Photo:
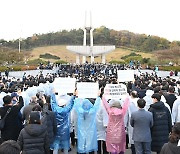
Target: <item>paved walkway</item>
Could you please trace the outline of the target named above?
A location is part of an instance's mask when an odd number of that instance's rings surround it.
[[[22,78],[24,73],[25,71],[26,73],[26,75],[31,75],[35,76],[40,73],[44,73],[42,74],[45,75],[48,73],[56,73],[58,72],[57,69],[53,69],[55,70],[36,70],[20,71],[10,71],[9,73],[9,77],[13,77]],[[169,71],[158,71],[158,76],[160,77],[164,77],[169,76]],[[150,73],[154,73],[154,71],[152,70],[139,70],[143,73],[147,72]],[[176,78],[179,79],[180,77],[180,73],[178,73],[178,77],[173,76]],[[2,76],[3,75],[6,73],[2,72]]]
[[[73,148],[71,152],[68,153],[71,154],[76,154],[77,152],[76,153],[76,148]],[[131,154],[131,150],[130,149],[126,149],[126,150],[125,154]],[[59,154],[63,154],[63,152],[59,152]],[[152,154],[157,154],[154,152],[152,152]]]

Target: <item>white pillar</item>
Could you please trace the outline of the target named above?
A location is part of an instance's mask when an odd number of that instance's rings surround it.
[[[86,63],[86,56],[82,56],[82,64]]]
[[[85,28],[83,29],[84,33],[83,44],[83,46],[86,46],[86,29]]]
[[[102,63],[105,64],[106,63],[106,59],[105,54],[102,54],[102,58],[101,56],[102,60]]]
[[[93,44],[93,29],[94,31],[93,27],[91,30],[90,28],[90,45],[92,48]]]
[[[78,54],[76,54],[76,64],[80,64],[80,55]]]
[[[94,63],[94,57],[95,56],[91,55],[91,64]]]

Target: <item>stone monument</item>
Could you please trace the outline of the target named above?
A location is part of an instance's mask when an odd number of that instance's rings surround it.
[[[85,25],[83,29],[84,33],[83,44],[83,46],[69,46],[65,47],[68,48],[66,49],[74,53],[76,53],[76,63],[79,64],[80,64],[80,56],[82,56],[82,64],[86,62],[86,58],[87,56],[89,57],[90,55],[91,59],[91,63],[94,63],[94,57],[97,56],[101,56],[102,61],[103,65],[106,61],[105,56],[105,54],[114,50],[115,50],[115,46],[114,45],[110,46],[94,46],[93,43],[93,33],[94,27],[93,29],[92,24],[91,11],[90,14],[90,23],[88,27],[86,19],[87,19],[87,14],[85,14]],[[88,31],[90,34],[90,43],[88,46],[87,43],[86,38],[87,34]]]

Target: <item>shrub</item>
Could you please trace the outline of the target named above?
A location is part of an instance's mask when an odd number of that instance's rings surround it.
[[[19,71],[32,70],[36,70],[37,68],[37,66],[35,65],[13,65],[15,66],[8,67],[4,66],[0,66],[0,71],[3,72],[6,70],[13,71]]]
[[[113,60],[108,63],[112,64],[125,64],[125,62],[116,60]]]
[[[129,53],[131,54],[121,57],[121,59],[126,59],[130,57],[139,57],[137,56],[141,57],[141,55],[139,54],[137,54],[134,52]]]
[[[48,62],[41,59],[36,59],[28,61],[27,60],[27,64],[32,65],[36,65],[42,63],[43,64],[47,64]]]
[[[18,66],[11,66],[11,70],[14,71],[21,71],[22,70],[22,66],[20,65],[16,65]]]
[[[36,65],[24,65],[21,69],[22,71],[29,70],[36,70],[38,66]]]
[[[170,70],[176,71],[174,70],[180,71],[180,66],[159,66],[159,69],[165,71],[172,71]]]
[[[142,58],[141,63],[142,61],[142,65],[143,64],[149,63],[150,59],[151,58]]]
[[[127,64],[128,63],[133,60],[134,61],[140,61],[141,62],[142,61],[142,57],[140,56],[134,56],[132,57],[132,56],[127,58],[124,60]]]
[[[58,64],[67,64],[68,62],[61,60],[59,60],[54,63]]]
[[[61,58],[59,57],[54,55],[48,54],[50,53],[46,53],[44,54],[40,54],[39,58],[40,56],[40,58],[49,59],[55,59],[56,60]]]
[[[0,66],[0,71],[3,72],[8,69],[6,66]]]

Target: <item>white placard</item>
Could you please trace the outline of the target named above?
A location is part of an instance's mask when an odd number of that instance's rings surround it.
[[[120,82],[133,81],[134,79],[134,70],[118,70],[117,74],[118,72],[118,81]]]
[[[78,96],[80,98],[97,98],[99,90],[99,86],[98,83],[86,82],[77,82],[77,86]]]
[[[177,147],[178,146],[180,146],[180,141],[179,139]]]
[[[55,78],[54,83],[53,82],[55,90],[59,93],[64,93],[62,94],[69,93],[74,93],[75,88],[76,78]]]
[[[126,95],[127,93],[127,89],[126,85],[122,84],[106,84],[104,91],[105,98],[108,99],[119,99]]]

